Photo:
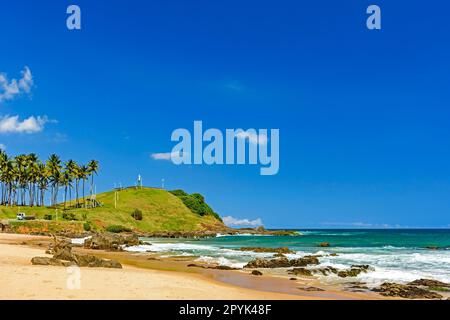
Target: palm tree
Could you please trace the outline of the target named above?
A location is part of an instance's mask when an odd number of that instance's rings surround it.
[[[5,179],[7,167],[6,165],[8,161],[8,156],[4,150],[0,150],[0,172],[1,192],[1,199],[0,204],[5,204],[6,202],[6,188]]]
[[[84,165],[81,165],[79,169],[79,174],[78,178],[82,180],[82,188],[83,204],[86,209],[85,192],[85,182],[88,177],[89,173],[89,169],[88,166]]]
[[[35,187],[37,180],[37,169],[38,171],[37,164],[38,159],[36,155],[37,154],[32,153],[27,156],[27,167],[25,171],[26,173],[26,180],[28,181],[29,197],[29,204],[31,207],[34,205],[35,193]]]
[[[71,178],[70,174],[68,170],[65,170],[61,175],[61,177],[60,182],[63,187],[64,185],[64,211],[66,210],[66,206],[67,196],[68,188],[70,191],[71,185]]]
[[[97,160],[90,160],[88,164],[89,174],[91,177],[91,186],[90,191],[91,199],[94,192],[94,174],[95,176],[98,172],[99,168],[99,164]]]
[[[65,172],[66,176],[63,178],[69,180],[69,200],[71,204],[72,196],[72,186],[73,188],[72,182],[76,177],[77,165],[74,160],[70,160],[66,162],[65,167]]]
[[[79,166],[75,161],[70,160],[65,163],[64,168],[60,159],[57,155],[53,154],[48,159],[45,164],[40,161],[37,156],[33,153],[27,155],[23,154],[11,158],[0,148],[0,205],[7,205],[12,206],[16,205],[45,206],[45,193],[49,186],[51,187],[50,205],[55,206],[58,201],[58,191],[61,186],[65,187],[64,194],[64,208],[66,208],[67,200],[72,200],[72,188],[75,188],[76,205],[80,208],[79,189],[81,180],[82,188],[83,202],[86,208],[85,189],[85,183],[91,176],[91,196],[93,195],[94,189],[94,175],[97,174],[99,167],[98,161],[92,159],[88,165]]]
[[[41,162],[38,165],[37,173],[38,173],[37,183],[40,191],[40,203],[39,201],[37,205],[44,206],[45,192],[47,190],[47,186],[49,181],[50,173],[46,166],[46,165]]]
[[[57,155],[53,154],[52,154],[47,161],[46,164],[48,170],[50,175],[49,179],[51,184],[51,204],[52,206],[56,205],[60,180],[61,180],[61,172],[62,168],[60,159]]]

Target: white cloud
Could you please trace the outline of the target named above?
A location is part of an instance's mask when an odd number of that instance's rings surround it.
[[[29,93],[33,85],[33,77],[30,69],[26,65],[21,73],[22,76],[19,80],[15,79],[9,80],[5,73],[0,73],[0,102],[1,102],[13,99],[14,97],[23,93]]]
[[[6,145],[2,143],[0,143],[0,150],[1,150],[5,151],[6,149]]]
[[[254,226],[254,227],[258,226],[262,226],[263,224],[262,220],[259,218],[258,218],[254,220],[245,219],[241,219],[235,218],[231,216],[225,216],[227,217],[223,217],[223,221],[226,225],[231,226]]]
[[[151,158],[155,160],[165,160],[169,161],[175,158],[181,157],[180,152],[170,152],[166,153],[155,153],[151,154]]]
[[[55,122],[54,120],[50,120],[45,116],[31,116],[26,119],[22,121],[20,120],[18,115],[14,116],[6,116],[0,117],[0,133],[28,133],[28,134],[40,132],[42,131],[47,123]]]
[[[240,139],[248,139],[249,143],[254,144],[266,145],[268,140],[267,135],[265,134],[256,134],[252,132],[246,131],[237,132],[235,136]]]

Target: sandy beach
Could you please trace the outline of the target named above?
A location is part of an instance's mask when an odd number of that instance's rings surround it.
[[[294,291],[296,284],[286,285],[287,280],[274,277],[254,277],[238,272],[192,270],[194,268],[184,269],[180,266],[184,263],[160,263],[153,268],[139,263],[142,259],[138,256],[126,259],[126,253],[115,254],[103,252],[104,256],[113,256],[123,263],[123,269],[87,268],[80,268],[80,289],[69,289],[68,284],[72,272],[65,267],[45,266],[36,266],[31,264],[30,259],[36,256],[50,256],[43,254],[51,238],[35,236],[10,234],[0,234],[0,289],[0,299],[224,299],[228,300],[267,299],[354,299],[375,298],[370,296],[346,292],[337,292],[305,293]],[[275,286],[283,289],[287,293],[270,291]]]

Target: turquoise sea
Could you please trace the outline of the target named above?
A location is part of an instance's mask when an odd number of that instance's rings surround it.
[[[257,257],[269,258],[274,254],[268,253],[259,253],[234,250],[241,247],[288,247],[297,253],[286,255],[290,258],[295,258],[310,254],[321,254],[325,256],[319,258],[321,266],[331,266],[341,269],[345,269],[355,264],[369,264],[375,269],[371,272],[359,275],[358,279],[374,286],[384,281],[408,282],[420,278],[430,278],[450,283],[450,229],[443,229],[427,230],[423,229],[343,230],[329,229],[331,230],[297,230],[301,234],[297,236],[261,236],[247,235],[231,236],[219,235],[213,238],[195,240],[191,239],[165,239],[143,238],[148,244],[139,246],[127,248],[127,250],[135,252],[158,252],[168,256],[173,255],[195,256],[198,261],[242,268],[249,261]],[[343,280],[333,276],[323,277],[323,281],[338,282]],[[320,242],[329,242],[332,246],[325,248],[317,247]],[[426,249],[430,246],[436,246],[438,250]],[[326,253],[337,253],[337,256],[327,256]]]

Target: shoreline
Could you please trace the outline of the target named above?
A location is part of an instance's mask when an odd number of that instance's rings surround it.
[[[66,284],[68,275],[66,268],[51,266],[35,266],[31,264],[31,258],[37,256],[49,256],[44,253],[52,239],[49,237],[0,233],[0,271],[2,275],[0,286],[10,288],[9,292],[1,291],[0,299],[143,299],[194,299],[254,300],[327,299],[387,299],[374,293],[357,293],[344,291],[335,286],[325,286],[316,280],[299,278],[296,282],[267,273],[262,276],[255,276],[243,271],[216,270],[186,267],[192,260],[185,257],[162,258],[156,254],[139,254],[127,252],[109,252],[75,247],[74,251],[87,252],[100,257],[114,259],[123,264],[123,269],[81,268],[81,290],[68,290]],[[319,286],[326,291],[314,292],[303,291],[297,288],[311,286]],[[211,297],[211,292],[219,293]]]

